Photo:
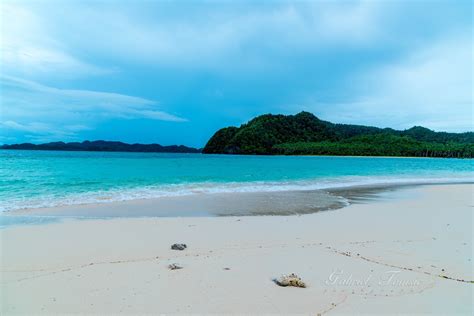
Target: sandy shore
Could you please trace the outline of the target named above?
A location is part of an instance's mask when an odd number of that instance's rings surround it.
[[[385,193],[380,199],[335,210],[300,216],[189,217],[177,218],[127,218],[107,220],[74,220],[41,226],[20,226],[1,230],[1,314],[76,313],[117,313],[130,314],[153,313],[273,313],[287,314],[408,313],[473,314],[473,267],[472,263],[473,217],[473,184],[411,187]],[[272,279],[291,272],[297,273],[308,284],[308,288],[283,288],[273,283]],[[188,249],[181,251],[170,250],[170,245],[177,242],[188,244]],[[168,270],[169,263],[180,264],[184,269]]]

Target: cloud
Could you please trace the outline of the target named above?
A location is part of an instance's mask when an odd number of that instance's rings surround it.
[[[342,102],[328,103],[321,101],[309,106],[313,110],[317,109],[326,118],[349,123],[366,123],[378,125],[382,122],[386,125],[399,128],[407,128],[417,124],[438,130],[453,131],[462,131],[473,130],[473,84],[472,69],[473,65],[472,56],[473,42],[470,34],[458,34],[441,39],[410,54],[392,63],[369,69],[352,78],[349,83],[355,87],[355,92],[350,99]]]
[[[90,129],[97,124],[109,119],[137,119],[141,118],[155,120],[179,122],[187,121],[187,119],[156,109],[156,102],[148,99],[120,94],[107,92],[84,90],[61,89],[44,85],[37,82],[9,76],[1,76],[2,102],[1,117],[2,121],[1,128],[31,133],[46,138],[55,135],[59,138],[73,138],[78,132]]]
[[[52,141],[77,140],[77,132],[88,130],[92,129],[84,125],[66,125],[54,126],[50,124],[46,124],[41,122],[34,122],[23,124],[13,121],[9,120],[9,121],[0,122],[1,129],[17,131],[27,135],[27,138],[35,142],[48,141]],[[11,137],[8,139],[12,139]]]
[[[382,6],[374,1],[361,1],[352,3],[343,2],[339,5],[325,6],[321,11],[320,4],[313,9],[317,15],[315,19],[317,22],[316,28],[320,37],[330,42],[338,42],[346,45],[358,43],[367,43],[375,38],[379,38],[382,34],[381,30],[378,26],[384,15],[384,11]]]
[[[27,130],[43,130],[43,135],[58,135],[62,130],[72,137],[88,134],[67,126],[99,127],[97,133],[104,133],[102,123],[112,119],[131,119],[142,118],[180,122],[186,119],[172,113],[170,106],[194,119],[189,130],[172,133],[174,142],[179,136],[189,139],[202,132],[202,128],[218,128],[220,124],[233,124],[265,112],[311,110],[321,117],[339,122],[358,123],[401,128],[419,124],[438,129],[453,130],[472,129],[472,95],[472,18],[470,2],[451,4],[440,2],[427,3],[399,1],[322,1],[232,2],[188,2],[185,6],[165,1],[129,1],[112,3],[107,1],[7,1],[1,1],[1,35],[2,105],[0,112],[3,129],[40,137]],[[114,137],[132,137],[124,131],[135,124],[127,122],[114,125],[115,130],[105,131]],[[106,87],[110,91],[120,92],[126,86],[128,91],[123,94],[89,90],[95,86]],[[161,124],[149,124],[148,130],[160,131]],[[166,111],[153,100],[164,100],[167,107]],[[136,132],[133,139],[150,136]],[[167,137],[154,133],[153,140],[161,136],[165,142]],[[166,130],[179,130],[179,125]],[[292,107],[281,104],[300,104]]]
[[[310,54],[317,58],[319,53],[375,47],[379,50],[381,45],[405,45],[420,32],[418,27],[412,27],[424,22],[416,12],[426,12],[426,8],[418,8],[412,3],[408,11],[404,3],[367,1],[326,2],[322,1],[296,2],[276,2],[271,4],[237,3],[211,3],[187,4],[186,10],[172,3],[143,1],[119,3],[95,2],[93,6],[77,1],[63,2],[45,1],[40,3],[18,1],[4,6],[3,57],[13,74],[23,77],[39,73],[43,76],[82,76],[112,72],[124,66],[137,65],[156,66],[173,69],[202,70],[230,74],[254,72],[264,73],[284,67],[290,55],[296,58]],[[400,19],[404,20],[407,26],[400,26]],[[86,59],[96,61],[86,63]]]
[[[333,44],[352,45],[366,42],[377,34],[377,23],[383,12],[375,2],[361,1],[338,4],[331,4],[322,2],[294,3],[281,2],[273,5],[223,4],[204,5],[200,8],[190,5],[188,10],[180,10],[164,3],[147,3],[138,1],[138,6],[128,2],[124,6],[107,3],[95,3],[94,7],[75,2],[60,5],[46,2],[41,6],[23,2],[17,5],[9,4],[4,11],[4,58],[9,64],[25,71],[46,73],[50,69],[59,70],[63,73],[99,73],[107,71],[78,59],[68,52],[81,52],[85,55],[100,57],[120,64],[125,61],[141,64],[175,67],[209,68],[218,71],[254,67],[261,67],[271,61],[268,56],[287,52],[289,47],[294,51],[310,49],[317,50]],[[235,64],[228,61],[237,59],[239,63]]]
[[[22,115],[28,115],[32,114],[36,116],[40,112],[47,112],[53,114],[60,112],[70,113],[73,114],[90,112],[97,116],[131,118],[146,118],[169,121],[181,122],[186,121],[186,119],[152,108],[157,102],[147,99],[115,93],[86,90],[60,89],[40,84],[36,82],[9,76],[1,76],[1,84],[3,88],[4,115],[8,116],[11,113],[21,112]],[[32,113],[26,113],[26,110],[32,110]]]
[[[59,38],[54,36],[54,32],[48,28],[48,16],[39,14],[25,6],[6,2],[1,4],[0,17],[2,21],[0,61],[2,65],[2,71],[5,73],[13,74],[35,78],[38,77],[50,77],[73,78],[94,75],[100,75],[113,73],[117,69],[100,67],[81,60],[69,52],[69,48],[64,38]]]

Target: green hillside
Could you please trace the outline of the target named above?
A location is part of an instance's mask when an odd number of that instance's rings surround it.
[[[474,154],[474,132],[456,133],[436,132],[423,127],[416,126],[404,131],[400,131],[388,128],[381,128],[357,125],[337,124],[321,120],[309,112],[301,112],[295,115],[276,115],[268,114],[259,116],[244,124],[239,127],[229,127],[221,129],[214,134],[203,149],[203,153],[238,154],[253,154],[314,155],[342,155],[439,157],[473,158]]]

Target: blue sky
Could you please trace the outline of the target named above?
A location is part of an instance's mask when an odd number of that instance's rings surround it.
[[[472,1],[312,1],[308,2],[262,1],[245,2],[229,1],[1,1],[0,143],[63,141],[102,139],[144,143],[179,144],[201,147],[219,127],[238,125],[259,114],[272,113],[294,114],[302,110],[310,111],[322,119],[343,123],[365,124],[403,129],[416,125],[447,131],[467,131],[473,129],[473,10]]]

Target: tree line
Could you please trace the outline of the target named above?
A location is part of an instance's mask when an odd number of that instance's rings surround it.
[[[321,120],[309,112],[302,112],[295,115],[274,115],[268,114],[257,117],[239,127],[227,127],[216,132],[207,143],[203,150],[204,153],[243,154],[255,154],[270,155],[274,154],[293,155],[347,155],[370,156],[402,156],[425,157],[470,158],[474,157],[474,132],[460,133],[436,132],[426,128],[418,126],[402,131],[392,129],[358,125],[336,124]]]

